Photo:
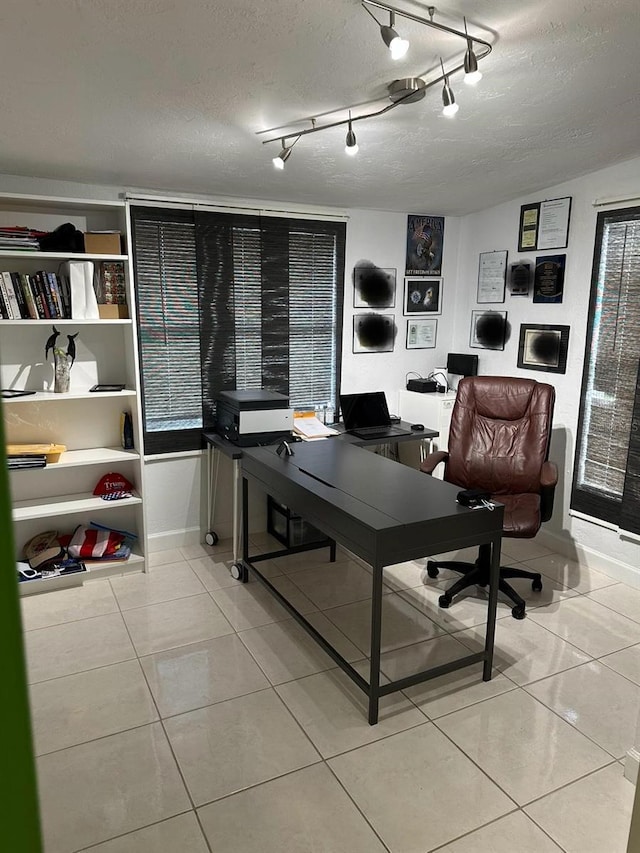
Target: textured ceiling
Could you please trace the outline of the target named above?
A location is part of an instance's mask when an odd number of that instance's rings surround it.
[[[429,74],[440,59],[462,61],[464,42],[398,17],[395,27],[411,40],[411,50],[401,62],[392,62],[375,24],[357,0],[209,0],[4,0],[0,6],[0,71],[4,83],[0,96],[0,172],[142,188],[353,207],[463,215],[640,154],[640,98],[637,57],[640,34],[639,0],[528,0],[458,0],[436,12],[435,20],[459,28],[466,13],[470,31],[493,44],[493,53],[480,64],[485,76],[476,89],[463,85],[461,72],[450,79],[461,109],[453,120],[442,116],[439,84],[417,104],[403,105],[378,118],[356,123],[360,152],[354,159],[344,154],[344,127],[302,137],[281,173],[270,165],[280,143],[263,146],[256,132],[351,105],[384,104],[387,83],[396,78]],[[426,16],[426,6],[409,0],[394,0],[397,7]]]

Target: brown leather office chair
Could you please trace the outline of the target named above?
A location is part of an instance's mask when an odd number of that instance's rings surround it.
[[[483,489],[504,506],[503,537],[533,538],[543,523],[551,518],[558,469],[548,458],[555,393],[553,386],[532,380],[510,377],[475,377],[463,378],[459,384],[451,421],[448,450],[431,453],[420,465],[421,471],[431,474],[439,462],[445,462],[444,479],[465,489]],[[489,581],[490,545],[481,545],[475,564],[452,561],[441,562],[429,561],[427,567],[429,578],[437,577],[440,568],[452,569],[464,575],[439,598],[439,606],[448,608],[456,594],[470,585],[486,586]],[[521,620],[525,615],[525,602],[507,581],[508,577],[532,579],[532,589],[542,590],[541,574],[513,568],[501,567],[499,589],[515,603],[511,615]]]

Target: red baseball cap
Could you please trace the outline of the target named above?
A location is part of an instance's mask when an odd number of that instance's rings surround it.
[[[134,487],[127,478],[120,474],[115,472],[111,472],[106,474],[100,479],[95,488],[93,494],[99,496],[104,500],[117,500],[132,497]]]

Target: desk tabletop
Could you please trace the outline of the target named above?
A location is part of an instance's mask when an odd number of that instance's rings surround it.
[[[278,455],[273,447],[245,448],[242,463],[244,473],[258,482],[267,493],[271,494],[331,536],[370,561],[373,554],[387,564],[465,546],[465,538],[474,543],[479,535],[494,535],[501,530],[503,510],[501,506],[494,511],[469,509],[458,504],[456,498],[459,488],[383,457],[362,452],[361,448],[342,441],[325,441],[317,443],[305,442],[295,444],[293,456]]]

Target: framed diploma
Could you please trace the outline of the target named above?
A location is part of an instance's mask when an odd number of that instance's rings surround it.
[[[479,253],[479,264],[477,298],[477,303],[496,303],[505,301],[506,274],[508,250]]]
[[[406,349],[413,349],[436,348],[437,321],[436,317],[435,318],[407,320],[407,328]]]
[[[539,202],[521,206],[518,247],[518,252],[536,250],[538,238],[538,224],[540,209]]]
[[[568,244],[568,237],[572,197],[564,197],[529,204],[521,206],[518,247],[518,251],[548,250],[566,248]]]
[[[571,206],[571,197],[547,200],[541,203],[538,227],[538,242],[536,247],[538,251],[566,248],[568,244],[568,236]]]

